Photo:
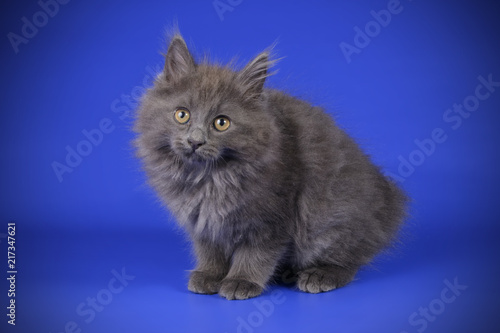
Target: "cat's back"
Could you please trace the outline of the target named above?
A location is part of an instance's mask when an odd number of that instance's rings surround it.
[[[368,203],[364,198],[380,197],[385,195],[400,197],[399,191],[384,177],[377,166],[372,163],[368,155],[363,152],[358,145],[346,132],[336,125],[332,117],[319,107],[313,106],[306,102],[278,91],[269,91],[269,110],[273,113],[283,132],[282,143],[285,151],[289,152],[284,164],[289,165],[300,165],[300,168],[293,168],[291,172],[300,172],[296,176],[300,181],[300,197],[310,200],[314,197],[313,202],[308,201],[306,206],[317,205],[320,200],[325,207],[316,207],[317,210],[329,211],[331,205],[349,201],[360,209]],[[394,201],[401,201],[395,197]]]
[[[323,179],[333,177],[332,173],[336,172],[347,164],[356,164],[366,166],[370,164],[365,156],[354,141],[340,128],[336,125],[332,117],[320,107],[314,106],[305,101],[276,90],[267,90],[269,112],[271,112],[285,135],[282,142],[286,146],[293,145],[296,157],[303,166],[305,173],[315,175]]]
[[[334,120],[322,108],[313,106],[306,102],[279,92],[269,91],[269,108],[288,135],[283,137],[282,143],[284,147],[294,147],[295,156],[284,163],[289,165],[296,164],[302,166],[298,170],[299,186],[290,187],[289,191],[297,194],[297,205],[299,220],[296,237],[297,246],[307,248],[314,242],[320,247],[338,237],[340,223],[346,235],[354,239],[343,241],[355,244],[360,239],[378,234],[373,240],[373,248],[362,250],[359,254],[364,262],[375,250],[387,245],[399,226],[405,213],[406,196],[397,186],[386,178],[348,134],[335,124]]]

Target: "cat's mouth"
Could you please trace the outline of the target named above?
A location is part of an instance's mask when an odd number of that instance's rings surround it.
[[[207,163],[215,161],[218,157],[218,153],[209,149],[205,149],[201,147],[197,149],[185,149],[183,152],[184,158],[187,162],[192,163],[198,164],[203,163]]]
[[[217,149],[205,149],[199,148],[197,149],[184,150],[184,160],[189,163],[196,164],[204,164],[209,163],[214,165],[226,164],[235,159],[236,158],[236,154],[233,150],[229,149],[215,150]]]
[[[205,163],[211,160],[213,160],[203,154],[197,153],[196,151],[192,151],[186,154],[185,155],[189,162],[200,163]]]

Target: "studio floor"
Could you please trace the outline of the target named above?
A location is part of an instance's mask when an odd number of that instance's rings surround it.
[[[198,295],[190,293],[186,288],[188,272],[192,267],[189,245],[182,235],[166,227],[156,230],[104,230],[84,231],[53,229],[49,232],[26,230],[21,223],[16,223],[19,270],[16,286],[16,328],[4,332],[287,332],[492,332],[498,321],[496,311],[500,294],[495,284],[499,269],[490,260],[492,254],[497,252],[496,236],[489,230],[467,232],[463,230],[447,231],[447,237],[436,230],[420,230],[407,244],[378,260],[375,264],[360,271],[354,282],[343,288],[326,293],[316,294],[302,293],[292,284],[283,283],[270,286],[260,297],[243,301],[228,301],[217,295]],[[418,245],[419,241],[425,240],[425,246]]]

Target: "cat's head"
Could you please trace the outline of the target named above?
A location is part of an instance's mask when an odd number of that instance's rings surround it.
[[[135,127],[139,135],[136,143],[139,149],[139,155],[162,154],[166,158],[176,159],[187,165],[195,165],[206,164],[215,165],[233,160],[242,160],[247,161],[258,160],[268,149],[276,131],[274,121],[265,110],[264,82],[269,73],[269,68],[273,61],[269,59],[269,52],[262,52],[238,72],[230,68],[203,63],[196,63],[180,34],[172,38],[165,57],[165,66],[163,71],[157,78],[153,87],[147,92],[142,101]]]

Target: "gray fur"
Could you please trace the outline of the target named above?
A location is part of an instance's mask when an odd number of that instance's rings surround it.
[[[138,134],[135,145],[151,185],[181,225],[191,236],[198,265],[191,273],[188,289],[196,293],[209,294],[218,293],[228,299],[245,299],[259,295],[276,272],[287,267],[295,273],[298,289],[312,293],[323,292],[344,286],[352,280],[359,267],[370,262],[376,254],[391,243],[405,215],[406,196],[394,183],[384,177],[350,137],[346,135],[322,109],[275,90],[263,88],[272,62],[268,52],[261,53],[241,71],[194,61],[181,36],[177,34],[172,39],[166,55],[165,69],[145,95],[139,109],[134,129]],[[214,119],[222,114],[232,122],[226,131],[218,132],[213,126]],[[184,125],[175,121],[174,112],[179,106],[189,110],[191,117]]]

